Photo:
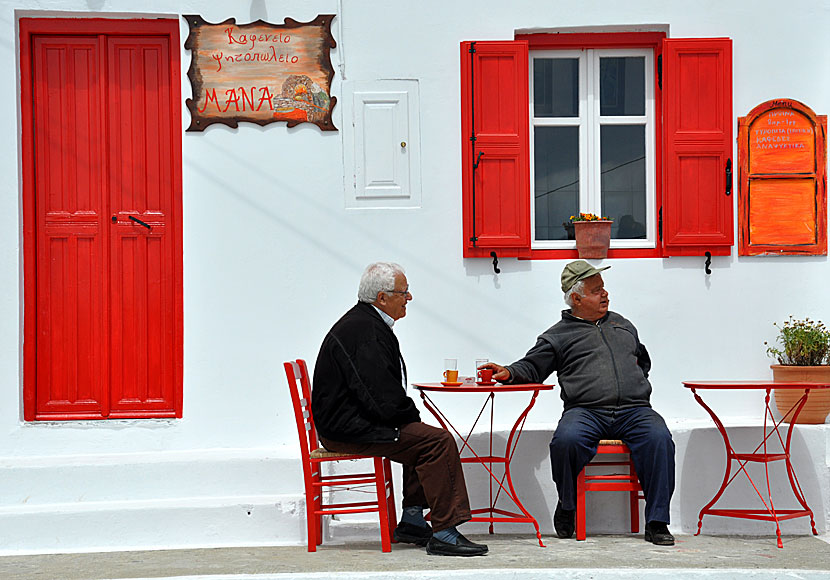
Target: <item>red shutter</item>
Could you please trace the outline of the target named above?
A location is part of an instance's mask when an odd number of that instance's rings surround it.
[[[701,255],[707,251],[715,255],[729,255],[733,241],[733,201],[731,172],[727,174],[727,165],[731,166],[733,144],[731,40],[726,38],[711,39],[665,39],[663,54],[663,86],[665,141],[665,181],[663,215],[664,255]]]
[[[490,251],[497,250],[501,256],[527,255],[530,248],[529,143],[528,46],[526,41],[481,41],[461,43],[462,147],[464,257],[488,256]]]

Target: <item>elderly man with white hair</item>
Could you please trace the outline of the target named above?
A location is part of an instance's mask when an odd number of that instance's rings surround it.
[[[456,526],[471,519],[471,514],[464,476],[455,440],[448,431],[422,423],[414,402],[406,393],[406,369],[393,328],[395,321],[405,316],[407,305],[412,298],[404,271],[395,263],[378,262],[368,265],[359,284],[358,301],[331,329],[323,341],[314,370],[312,393],[312,409],[318,434],[324,446],[331,451],[386,457],[403,465],[403,517],[393,534],[396,541],[426,546],[428,555],[475,556],[487,554],[488,546],[471,542],[457,531]],[[432,528],[425,520],[422,512],[429,507]]]
[[[556,371],[564,409],[550,444],[552,475],[560,498],[554,514],[554,527],[559,538],[569,538],[573,535],[576,504],[576,477],[596,453],[598,442],[603,439],[620,439],[628,446],[646,499],[645,516],[646,521],[645,540],[658,545],[674,545],[674,539],[668,529],[670,511],[669,506],[675,482],[674,442],[664,420],[650,405],[651,386],[647,377],[652,363],[633,323],[609,309],[609,298],[600,272],[611,267],[595,268],[583,260],[568,263],[561,274],[561,290],[570,309],[562,311],[560,321],[539,336],[535,345],[523,358],[506,367],[491,362],[482,366],[494,369],[494,379],[504,383],[540,383]]]

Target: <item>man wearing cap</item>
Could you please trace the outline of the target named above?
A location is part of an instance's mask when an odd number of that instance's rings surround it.
[[[573,535],[576,504],[576,477],[595,454],[600,439],[621,439],[629,448],[646,499],[645,516],[646,521],[645,540],[658,545],[674,545],[674,539],[668,529],[670,500],[674,489],[674,444],[664,419],[650,407],[651,386],[647,378],[651,364],[649,355],[633,324],[621,315],[608,310],[609,301],[600,272],[611,267],[596,268],[581,259],[567,264],[561,275],[561,287],[569,309],[562,311],[561,320],[540,335],[534,347],[521,359],[507,366],[490,363],[482,366],[494,369],[494,379],[503,383],[542,383],[553,371],[557,373],[564,409],[550,444],[552,475],[560,498],[553,519],[558,538],[569,538]]]

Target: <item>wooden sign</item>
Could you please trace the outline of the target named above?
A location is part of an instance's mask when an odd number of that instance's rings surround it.
[[[239,120],[264,125],[283,120],[291,127],[306,122],[313,123],[325,131],[337,130],[332,121],[331,114],[337,98],[330,96],[331,81],[334,74],[329,53],[336,44],[331,34],[331,25],[334,15],[319,15],[312,22],[302,23],[286,18],[282,26],[260,21],[238,26],[233,18],[218,24],[207,23],[199,15],[184,15],[191,30],[184,46],[192,52],[191,66],[188,71],[193,97],[185,100],[192,118],[187,131],[203,131],[209,124],[220,123],[236,128]]]
[[[758,105],[745,117],[739,118],[739,255],[827,255],[826,142],[827,116],[816,116],[809,107],[793,99],[775,99]]]

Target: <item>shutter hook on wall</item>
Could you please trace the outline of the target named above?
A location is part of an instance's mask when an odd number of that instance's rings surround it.
[[[704,267],[705,267],[705,272],[708,276],[712,273],[710,268],[712,255],[711,252],[707,251],[705,253],[706,259]]]
[[[498,267],[498,259],[497,255],[495,251],[490,251],[490,255],[493,259],[493,267],[495,274],[499,274],[501,270]]]

